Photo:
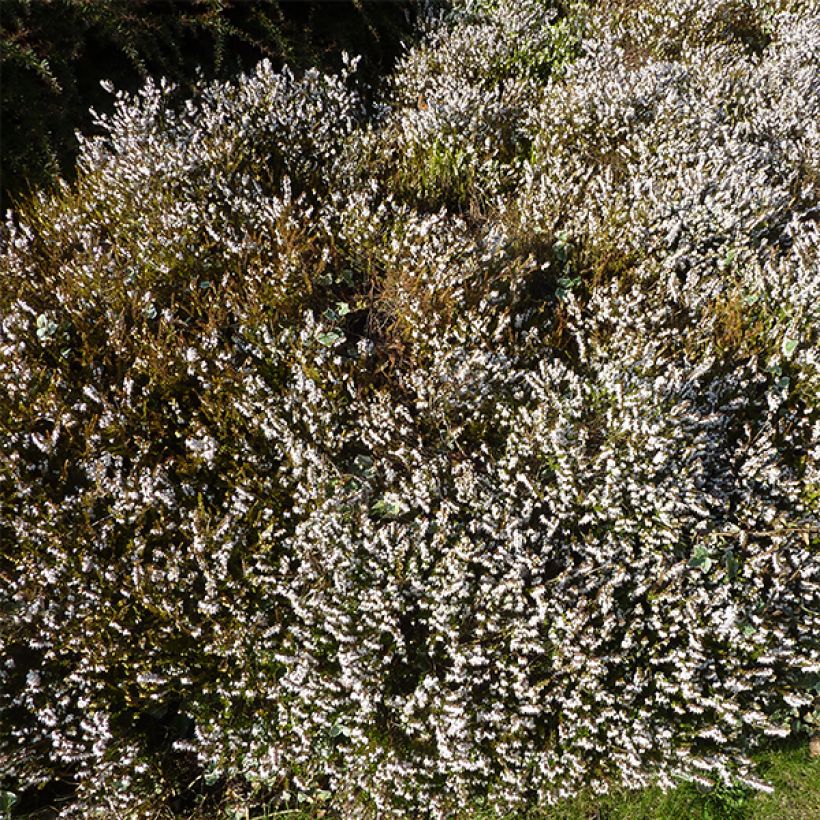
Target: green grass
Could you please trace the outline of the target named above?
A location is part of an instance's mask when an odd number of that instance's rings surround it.
[[[820,816],[820,758],[810,758],[808,746],[805,742],[767,751],[757,756],[758,774],[775,789],[770,794],[739,788],[721,788],[711,791],[702,790],[690,783],[665,793],[656,787],[636,792],[617,791],[603,798],[584,794],[551,809],[534,812],[531,820],[809,820]]]
[[[749,800],[750,812],[747,816],[751,817],[755,820],[808,820],[820,817],[820,757],[810,757],[807,744],[797,747],[761,755],[760,766],[761,773],[775,788],[775,793],[758,795]]]

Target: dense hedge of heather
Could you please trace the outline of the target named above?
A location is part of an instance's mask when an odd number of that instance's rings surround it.
[[[767,738],[798,731],[812,721],[818,682],[817,556],[820,490],[818,182],[820,155],[820,7],[810,0],[655,0],[599,3],[487,0],[428,13],[421,39],[386,81],[374,111],[362,105],[353,60],[341,75],[276,73],[267,63],[234,83],[206,85],[184,106],[169,103],[169,87],[149,83],[137,97],[120,96],[104,136],[84,142],[78,180],[8,221],[0,277],[0,608],[0,751],[5,788],[30,796],[57,783],[74,784],[64,817],[151,817],[261,805],[320,807],[344,817],[455,815],[467,806],[518,812],[581,788],[694,780],[756,782],[747,755]]]

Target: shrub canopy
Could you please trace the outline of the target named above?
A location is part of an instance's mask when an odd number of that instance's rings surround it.
[[[232,83],[202,83],[190,101],[176,103],[167,84],[150,82],[135,97],[120,93],[102,135],[83,142],[77,183],[40,197],[7,222],[0,274],[0,642],[0,748],[6,787],[21,793],[70,781],[64,817],[151,817],[260,804],[326,806],[344,816],[453,816],[467,804],[517,812],[592,785],[754,780],[747,755],[768,737],[786,735],[810,721],[818,680],[817,553],[820,497],[818,164],[820,10],[813,1],[461,2],[423,15],[421,38],[365,107],[352,59],[340,74],[276,72],[267,62]]]

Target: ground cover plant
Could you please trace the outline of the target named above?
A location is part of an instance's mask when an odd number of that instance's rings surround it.
[[[750,756],[773,739],[805,736],[815,725],[819,677],[817,588],[820,485],[818,198],[820,6],[802,0],[582,2],[488,0],[422,8],[418,38],[379,87],[364,88],[353,57],[337,73],[276,71],[269,62],[231,82],[202,82],[186,101],[160,80],[126,96],[82,144],[77,181],[36,197],[6,221],[0,277],[0,641],[0,746],[5,790],[29,806],[48,794],[64,817],[242,816],[248,805],[347,817],[441,817],[481,811],[518,816],[576,795],[685,782],[727,795],[767,787]]]

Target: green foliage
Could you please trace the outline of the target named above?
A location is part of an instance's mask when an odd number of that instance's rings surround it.
[[[496,68],[501,76],[521,74],[544,81],[550,79],[560,79],[568,67],[580,54],[585,22],[588,11],[587,3],[575,0],[555,3],[557,18],[548,29],[548,35],[543,42],[534,45],[531,40],[523,38],[507,59]]]
[[[398,193],[426,210],[437,210],[442,207],[461,211],[468,205],[475,177],[475,169],[466,150],[458,142],[454,135],[439,135],[431,145],[417,145],[401,157],[398,172],[392,185]]]
[[[4,820],[11,817],[12,810],[18,802],[18,798],[16,794],[10,791],[0,790],[0,817]]]

